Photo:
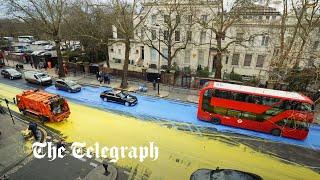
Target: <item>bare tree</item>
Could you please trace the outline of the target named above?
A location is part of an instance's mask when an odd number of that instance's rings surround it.
[[[128,86],[128,81],[127,83],[128,77],[128,69],[130,52],[131,40],[133,37],[135,31],[145,19],[148,15],[151,9],[151,6],[143,6],[142,1],[137,0],[133,0],[133,2],[130,2],[126,0],[114,0],[113,3],[114,18],[116,19],[116,23],[114,24],[117,28],[118,32],[124,38],[121,40],[116,40],[123,42],[125,45],[125,58],[123,68],[122,80],[121,84],[121,88],[127,88]],[[135,21],[138,23],[133,23],[133,21]]]
[[[319,13],[320,7],[319,0],[309,0],[293,1],[283,0],[283,9],[280,26],[280,34],[278,34],[279,40],[279,52],[273,57],[271,66],[272,64],[271,74],[275,80],[281,81],[286,79],[289,72],[288,71],[292,68],[298,68],[301,60],[310,58],[309,56],[317,57],[316,53],[314,53],[313,42],[314,44],[313,34],[318,30],[320,22],[320,17]]]
[[[146,21],[143,22],[140,27],[140,32],[138,36],[143,43],[157,51],[161,57],[167,60],[167,65],[170,70],[173,60],[176,56],[181,50],[186,49],[187,45],[191,42],[192,38],[192,33],[191,28],[195,22],[192,21],[193,13],[192,8],[187,1],[183,2],[176,0],[165,0],[154,4],[158,7],[150,14],[152,21],[156,21],[150,23]],[[161,48],[165,49],[168,51],[161,50]]]
[[[210,44],[210,49],[215,49],[216,51],[215,67],[216,67],[215,75],[214,77],[218,79],[222,79],[221,78],[222,63],[221,62],[223,53],[227,52],[229,46],[235,43],[241,44],[241,42],[248,41],[253,37],[251,35],[247,40],[243,37],[239,38],[240,37],[235,37],[231,35],[227,35],[227,31],[235,24],[241,22],[243,16],[247,9],[253,5],[250,0],[235,0],[232,2],[225,0],[220,0],[214,1],[206,0],[206,6],[209,10],[208,15],[200,17],[198,16],[196,20],[203,28],[211,31],[213,35],[215,42]],[[227,43],[223,43],[225,39]]]
[[[101,49],[104,53],[107,66],[110,67],[109,58],[109,47],[114,42],[109,39],[112,38],[112,23],[114,22],[110,4],[103,2],[93,2],[89,0],[79,0],[74,2],[73,6],[69,10],[65,18],[66,25],[65,27],[66,31],[70,33],[69,37],[75,37],[80,40],[85,47],[92,47]]]
[[[62,54],[60,49],[61,39],[60,29],[64,14],[67,7],[67,0],[57,0],[53,1],[47,0],[5,0],[5,2],[8,6],[10,13],[14,16],[28,23],[33,24],[33,27],[38,29],[49,35],[50,37],[54,39],[57,51],[59,70],[59,77],[64,77],[65,75],[63,64]]]

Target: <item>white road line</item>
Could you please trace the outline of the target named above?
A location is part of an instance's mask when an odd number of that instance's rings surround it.
[[[96,163],[90,162],[90,165],[94,167],[97,167],[98,165]]]
[[[76,158],[84,162],[88,161],[87,160],[83,158]]]

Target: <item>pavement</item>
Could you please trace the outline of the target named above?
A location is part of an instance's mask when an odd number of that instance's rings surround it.
[[[16,119],[14,119],[15,124],[13,124],[11,117],[7,114],[0,114],[0,129],[1,133],[0,138],[0,176],[18,164],[26,158],[31,155],[32,149],[31,145],[34,141],[34,138],[29,139],[25,139],[20,131],[27,129],[28,124],[22,122]],[[39,139],[43,139],[44,133],[38,130]]]
[[[9,114],[0,114],[0,179],[5,177],[11,179],[24,179],[28,180],[37,179],[72,179],[83,178],[89,180],[114,180],[117,178],[118,172],[116,167],[110,164],[108,168],[109,173],[108,176],[104,175],[104,169],[101,169],[102,165],[101,164],[102,160],[76,159],[68,153],[66,157],[62,159],[57,159],[53,161],[49,161],[47,158],[41,159],[34,159],[32,152],[32,143],[36,142],[33,137],[25,139],[22,132],[28,128],[28,121],[21,121],[20,117],[16,116],[15,112],[13,112],[14,123]],[[47,134],[46,130],[40,127],[39,126],[38,131],[39,142],[48,141],[56,142],[57,137],[53,138]],[[127,177],[122,171],[121,177]]]
[[[141,84],[146,84],[148,88],[148,91],[142,94],[150,96],[154,96],[182,101],[190,102],[194,103],[198,103],[198,90],[189,89],[177,87],[169,86],[164,84],[160,84],[160,91],[158,95],[158,89],[154,90],[151,82],[141,81],[143,80],[132,79],[131,80],[129,76],[128,84],[128,88],[124,90],[135,92],[138,92],[138,89]],[[119,89],[121,82],[121,78],[117,77],[111,77],[110,85],[104,83],[100,84],[96,78],[96,76],[91,74],[77,74],[69,73],[65,79],[72,80],[77,82],[83,85],[98,86],[105,86]],[[33,68],[30,64],[24,64],[24,70],[35,70],[44,72],[48,73],[52,78],[59,78],[54,69],[37,69]],[[6,60],[6,65],[14,68],[17,63],[16,61]],[[111,67],[119,69],[119,64],[111,63]]]

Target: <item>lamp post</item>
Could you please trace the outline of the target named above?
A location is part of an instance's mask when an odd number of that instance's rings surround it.
[[[158,52],[159,50],[158,55],[158,79],[157,77],[158,85],[158,95],[160,95],[160,84],[159,86],[160,80],[160,61],[161,57],[160,53],[161,49],[161,26],[158,24],[155,25],[159,27],[158,42]]]
[[[9,107],[9,102],[6,98],[5,101],[5,102],[7,106],[8,110],[12,120],[13,124],[15,124],[14,119],[11,113],[11,111]]]

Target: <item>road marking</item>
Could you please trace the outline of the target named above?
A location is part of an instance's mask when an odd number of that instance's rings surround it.
[[[97,167],[98,165],[96,163],[90,162],[90,165],[94,167]]]
[[[84,162],[88,161],[87,160],[83,158],[76,158]]]

